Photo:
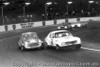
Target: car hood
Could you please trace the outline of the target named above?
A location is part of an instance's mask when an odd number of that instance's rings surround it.
[[[64,37],[60,38],[54,38],[53,41],[56,42],[62,43],[63,42],[68,42],[73,41],[79,39],[78,37]]]

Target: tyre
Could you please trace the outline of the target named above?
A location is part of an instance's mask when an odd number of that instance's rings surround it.
[[[44,49],[48,48],[48,43],[46,42],[44,42]]]
[[[87,28],[86,24],[85,26],[82,26],[82,28]]]
[[[24,46],[20,46],[20,48],[23,52],[24,51],[26,50]]]
[[[40,49],[44,49],[44,44],[43,42],[40,48]]]
[[[59,50],[59,45],[56,45],[56,50]]]
[[[77,45],[76,44],[75,49],[80,49],[81,47],[81,43],[80,45]]]
[[[21,46],[18,42],[17,46],[18,44],[18,49],[21,49]]]

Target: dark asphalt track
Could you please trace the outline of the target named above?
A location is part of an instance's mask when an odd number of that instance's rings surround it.
[[[18,49],[18,47],[17,43],[19,39],[21,33],[23,32],[30,31],[34,31],[38,33],[39,37],[43,40],[46,35],[52,30],[53,30],[57,27],[56,26],[52,26],[52,27],[39,28],[35,28],[22,30],[13,31],[5,33],[1,33],[0,40],[0,67],[100,67],[100,54],[99,50],[98,52],[95,51],[82,49],[78,50],[70,50],[72,49],[60,50],[58,51],[52,48],[50,48],[42,50],[35,49],[33,50],[24,51],[24,52]],[[98,51],[100,47],[99,44],[100,44],[99,40],[99,36],[98,32],[99,28],[95,29],[81,29],[72,31],[71,29],[71,32],[76,36],[78,36],[82,38],[82,47],[86,47],[98,49]],[[96,34],[95,36],[93,35]]]

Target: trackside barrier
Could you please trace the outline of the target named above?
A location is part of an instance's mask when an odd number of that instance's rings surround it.
[[[48,20],[50,21],[45,21],[45,25],[54,25],[54,20]]]
[[[33,26],[34,27],[36,27],[43,26],[42,21],[38,21],[40,22],[32,22],[34,23]]]
[[[86,21],[93,20],[95,19],[91,17],[85,18],[87,17],[82,17],[84,18],[80,18],[80,21]]]
[[[94,17],[94,21],[100,21],[100,17]]]
[[[68,19],[68,22],[73,23],[77,22],[77,18],[72,18]]]
[[[21,24],[16,24],[16,31],[18,29],[22,29]]]
[[[80,22],[80,17],[78,17],[77,20],[77,22]]]
[[[58,19],[57,22],[57,24],[65,23],[65,19]]]
[[[8,29],[5,31],[10,31],[14,29],[12,24],[10,25],[8,25]]]
[[[4,32],[5,30],[5,26],[0,26],[0,32]]]
[[[100,21],[100,17],[84,17],[79,19],[81,20],[79,21],[87,21],[91,20],[96,21]]]
[[[25,28],[29,28],[34,27],[34,22],[30,22],[26,23],[21,23],[20,25],[22,29]]]
[[[77,17],[79,18],[71,18],[67,19],[69,18],[63,19],[59,19],[55,20],[57,19],[53,20],[44,21],[32,22],[22,23],[16,24],[4,25],[0,26],[0,32],[8,31],[21,29],[28,28],[36,27],[43,26],[53,25],[56,24],[54,25],[65,23],[70,23],[83,22],[92,20],[93,21],[100,21],[100,17],[85,17],[81,18]]]

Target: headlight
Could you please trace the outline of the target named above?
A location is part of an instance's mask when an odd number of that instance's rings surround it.
[[[60,29],[60,27],[57,28]]]
[[[71,27],[75,27],[75,25],[71,25]]]
[[[29,42],[25,42],[25,45],[29,44],[27,43]]]
[[[77,24],[78,27],[81,27],[81,24]]]
[[[43,43],[43,41],[39,40],[39,43]]]
[[[79,43],[80,45],[81,41],[80,38],[79,40],[78,38],[77,43]]]
[[[67,26],[64,27],[67,28]]]

